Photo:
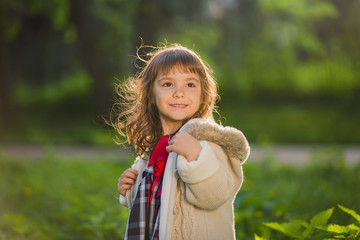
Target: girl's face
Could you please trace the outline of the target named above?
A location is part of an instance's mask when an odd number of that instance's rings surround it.
[[[181,127],[184,121],[194,115],[199,109],[201,102],[201,87],[200,78],[198,74],[185,71],[180,68],[175,68],[166,75],[160,73],[155,80],[153,84],[153,91],[156,105],[158,109],[163,130],[164,135],[172,133]]]

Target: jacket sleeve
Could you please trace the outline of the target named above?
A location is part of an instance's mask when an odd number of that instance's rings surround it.
[[[235,175],[231,168],[229,161],[228,156],[219,145],[205,141],[200,142],[202,149],[197,160],[189,163],[184,157],[179,156],[177,162],[177,167],[179,175],[185,184],[185,196],[188,201],[197,207],[210,210],[218,208],[226,202],[229,198],[233,198],[233,194],[239,189],[242,181],[242,174],[239,176]],[[237,171],[242,173],[240,161],[239,162]]]
[[[146,160],[142,159],[143,158],[138,157],[135,161],[131,168],[137,170],[139,173],[137,177],[136,181],[132,188],[126,191],[126,195],[124,196],[120,195],[119,200],[121,205],[122,205],[129,208],[129,211],[133,205],[137,192],[138,187],[142,178],[142,173],[146,167],[147,163]]]

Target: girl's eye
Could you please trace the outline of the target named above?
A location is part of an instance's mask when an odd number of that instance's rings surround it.
[[[169,82],[164,83],[162,86],[167,87],[171,87],[173,85]]]
[[[188,82],[187,87],[192,87],[190,88],[196,87],[194,83],[189,83]]]

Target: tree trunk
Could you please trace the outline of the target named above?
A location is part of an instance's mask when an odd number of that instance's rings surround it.
[[[10,67],[6,44],[0,32],[0,124],[3,124],[4,129],[8,129],[15,126],[15,110],[10,96],[12,89],[12,81],[10,73]]]
[[[158,45],[156,38],[162,25],[163,24],[159,24],[159,21],[161,13],[159,10],[158,4],[159,0],[140,0],[137,5],[134,23],[134,46],[132,49],[136,50],[142,44],[154,46]],[[139,53],[142,57],[147,52],[145,52],[140,50]],[[138,60],[137,65],[142,66],[144,63]]]
[[[101,43],[102,31],[102,24],[99,20],[94,18],[94,16],[91,12],[91,8],[92,2],[88,0],[73,0],[69,1],[70,5],[70,18],[76,27],[77,31],[79,50],[84,66],[92,78],[93,79],[92,102],[95,114],[98,115],[108,111],[109,107],[108,100],[110,96],[110,92],[106,85],[111,77],[111,65],[106,58],[106,47],[102,47]]]

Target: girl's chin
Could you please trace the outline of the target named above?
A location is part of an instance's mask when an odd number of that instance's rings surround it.
[[[165,121],[169,124],[178,124],[182,125],[183,122],[189,118],[190,117],[173,117],[168,119]]]
[[[169,115],[165,117],[163,117],[163,120],[168,124],[181,124],[181,126],[183,122],[187,120],[192,116],[193,116],[193,114],[189,115],[191,114],[171,114],[173,115]]]
[[[182,122],[190,118],[192,115],[188,116],[177,116],[172,118],[173,121],[176,122]]]

